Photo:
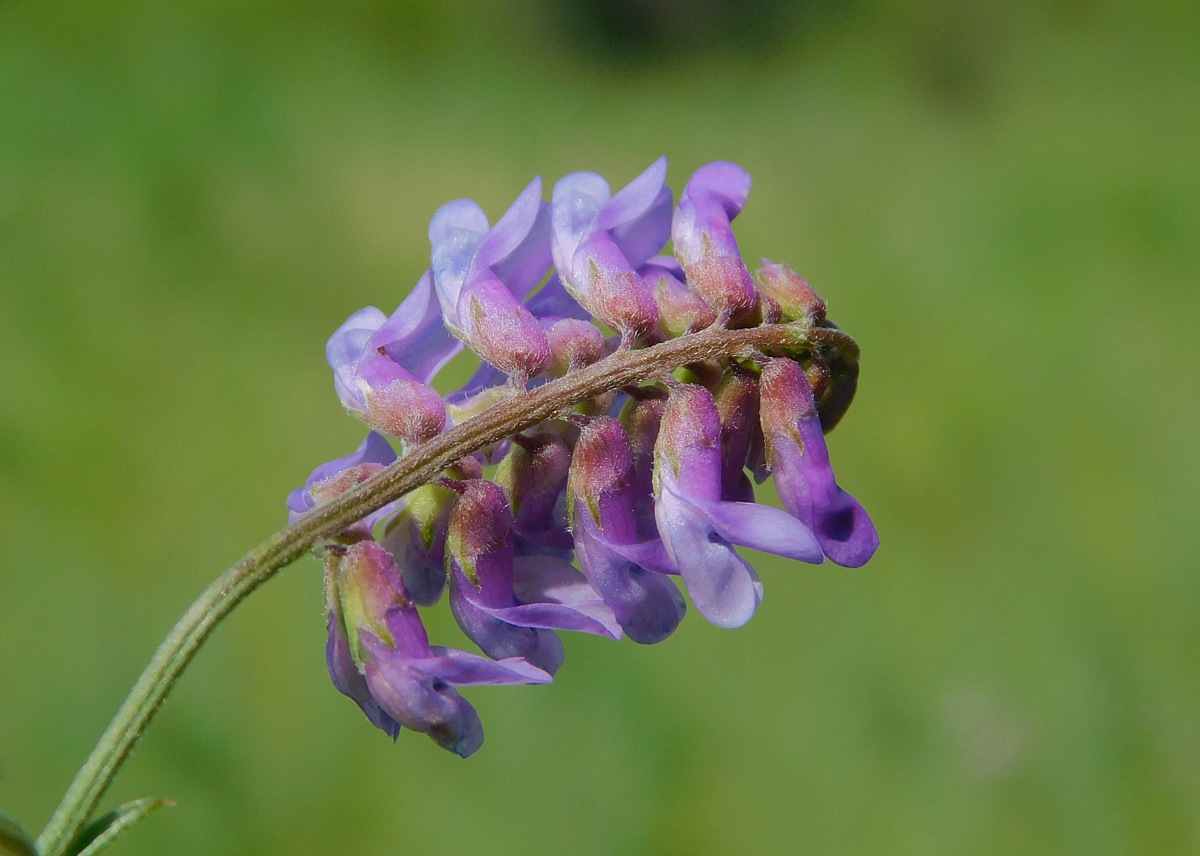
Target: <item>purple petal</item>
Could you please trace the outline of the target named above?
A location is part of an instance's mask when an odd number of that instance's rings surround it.
[[[450,597],[451,610],[461,629],[486,654],[496,660],[512,657],[520,657],[550,674],[554,674],[562,664],[564,657],[561,640],[550,630],[523,626],[511,623],[492,613],[516,605],[510,591],[508,603],[497,603],[498,597],[487,597],[468,580],[460,567],[454,561]]]
[[[573,630],[618,638],[623,634],[612,610],[582,574],[566,561],[547,554],[521,556],[514,560],[514,596],[523,605],[515,608],[524,611],[525,620],[516,622],[532,626]]]
[[[475,710],[450,684],[440,677],[413,667],[403,659],[388,655],[388,649],[376,640],[376,646],[372,646],[375,657],[366,667],[366,680],[371,692],[386,713],[406,727],[429,734],[439,745],[465,758],[477,751],[483,741],[482,726]]]
[[[594,230],[594,223],[602,207],[611,195],[608,183],[600,175],[590,172],[577,172],[564,177],[556,183],[552,193],[551,214],[553,260],[560,273],[569,271],[580,242]]]
[[[476,202],[468,199],[460,199],[445,204],[436,211],[430,223],[429,234],[431,245],[431,269],[437,294],[447,325],[454,327],[460,326],[457,310],[476,252],[488,229],[486,216]]]
[[[470,279],[491,267],[517,299],[523,299],[543,277],[552,264],[549,206],[541,201],[541,178],[535,178],[489,232],[480,245],[472,264]]]
[[[681,501],[687,502],[702,515],[717,534],[731,543],[796,560],[817,564],[823,563],[822,548],[810,528],[789,513],[779,509],[750,502],[691,500],[680,497]]]
[[[632,561],[621,553],[629,549],[629,545],[617,546],[608,541],[585,513],[574,531],[580,565],[591,583],[610,606],[617,620],[628,637],[641,644],[654,644],[670,636],[683,618],[686,608],[682,594],[670,579],[646,569],[642,562]]]
[[[378,464],[386,466],[396,460],[396,454],[387,440],[376,432],[369,432],[363,442],[354,453],[325,463],[315,468],[306,481],[305,486],[292,492],[288,497],[287,504],[293,523],[295,517],[312,509],[314,505],[310,489],[314,485],[327,480],[349,469],[364,464]]]
[[[636,267],[661,250],[669,238],[672,215],[672,193],[665,185],[667,161],[663,156],[604,204],[596,219],[595,229],[610,231],[613,239],[627,258],[632,267]]]
[[[457,686],[474,685],[495,685],[540,684],[552,681],[552,676],[521,658],[515,657],[496,661],[453,648],[433,646],[432,651],[434,656],[428,659],[413,661],[412,665]]]
[[[742,626],[751,618],[762,599],[763,588],[755,571],[693,506],[667,487],[658,498],[655,511],[659,530],[675,564],[679,568],[693,602],[704,617],[717,626],[730,628]]]
[[[463,343],[451,335],[442,322],[441,307],[436,294],[432,272],[427,270],[398,308],[366,343],[369,351],[383,346],[392,360],[403,367],[422,383],[429,383],[440,368],[464,348]]]

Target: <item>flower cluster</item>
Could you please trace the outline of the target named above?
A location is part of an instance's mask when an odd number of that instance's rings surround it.
[[[564,661],[559,629],[655,644],[673,633],[687,609],[677,575],[696,609],[718,627],[738,627],[750,619],[762,599],[762,584],[738,545],[808,562],[860,566],[874,554],[879,538],[864,510],[834,479],[823,437],[849,406],[857,380],[857,348],[827,318],[824,300],[789,267],[766,261],[754,274],[745,266],[731,226],[750,193],[750,175],[733,163],[717,162],[697,170],[674,205],[663,158],[614,195],[601,175],[583,172],[561,178],[547,203],[536,178],[493,225],[474,201],[458,199],[441,207],[430,221],[430,267],[392,315],[370,306],[352,315],[332,336],[326,349],[338,396],[372,430],[356,453],[320,466],[287,501],[294,518],[365,481],[428,441],[486,411],[606,361],[617,362],[676,340],[758,329],[781,330],[771,345],[678,363],[583,400],[563,400],[554,417],[471,451],[430,482],[347,528],[325,542],[329,670],[336,688],[357,702],[372,723],[394,737],[405,726],[465,757],[478,749],[484,736],[476,712],[457,690],[470,684],[547,683]],[[430,645],[419,612],[446,594],[458,625],[483,655]],[[484,361],[467,386],[443,397],[430,385],[439,369],[465,347]],[[757,504],[748,473],[760,482],[773,475],[784,509]],[[670,240],[674,256],[659,255]]]

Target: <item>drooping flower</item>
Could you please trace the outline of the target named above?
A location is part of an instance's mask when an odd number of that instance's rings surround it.
[[[628,437],[618,420],[601,416],[582,427],[571,465],[568,491],[572,531],[579,563],[589,582],[611,608],[627,636],[642,644],[655,644],[673,633],[685,614],[685,604],[677,586],[664,573],[674,569],[660,539],[645,540],[639,533],[633,451]]]
[[[692,289],[725,321],[747,314],[754,308],[758,299],[753,280],[743,260],[730,224],[745,205],[750,189],[750,174],[735,164],[719,161],[704,166],[695,172],[686,185],[673,218],[671,231],[675,251]]]
[[[621,631],[611,609],[568,562],[549,554],[515,556],[511,531],[512,513],[502,489],[484,480],[468,480],[459,485],[460,496],[452,514],[447,539],[451,610],[466,635],[493,658],[520,656],[552,675],[563,662],[562,644],[553,630],[565,628],[619,639]]]
[[[768,465],[785,508],[814,532],[823,553],[836,563],[848,567],[858,567],[866,563],[878,548],[879,540],[876,529],[859,502],[837,484],[829,458],[819,417],[808,382],[802,369],[793,360],[770,359],[764,366],[761,381],[762,394],[761,421],[766,443]]]
[[[551,263],[546,206],[540,200],[541,180],[535,178],[494,226],[490,226],[482,208],[472,200],[459,199],[439,207],[430,223],[431,267],[446,326],[478,355],[522,384],[542,371],[551,357],[545,334],[532,312],[520,302],[545,274]]]
[[[749,621],[762,599],[762,585],[753,567],[732,548],[737,545],[817,564],[822,560],[820,548],[810,529],[794,517],[774,508],[747,502],[728,501],[722,498],[722,454],[720,417],[711,393],[700,385],[688,384],[674,387],[663,414],[655,458],[655,514],[659,532],[673,562],[682,575],[688,591],[699,612],[720,627],[738,627]]]
[[[456,687],[477,684],[545,683],[551,676],[518,657],[494,661],[454,649],[430,646],[422,623],[389,553],[374,541],[363,540],[332,552],[327,560],[326,593],[328,620],[327,662],[332,681],[341,692],[355,701],[373,724],[395,738],[401,726],[426,733],[441,746],[465,758],[477,750],[483,741],[483,728],[473,707],[458,693]]]

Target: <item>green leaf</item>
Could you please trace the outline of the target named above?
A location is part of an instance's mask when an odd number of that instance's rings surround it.
[[[33,841],[18,824],[6,815],[0,812],[0,856],[37,856],[37,851]]]
[[[120,835],[152,813],[165,806],[173,806],[174,802],[164,799],[144,798],[130,802],[119,807],[88,824],[78,835],[67,850],[67,856],[94,856],[99,853]]]

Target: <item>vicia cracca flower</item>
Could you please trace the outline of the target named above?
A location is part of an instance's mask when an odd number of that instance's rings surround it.
[[[719,161],[696,170],[673,209],[662,158],[616,193],[596,173],[573,173],[557,182],[547,203],[536,178],[494,224],[471,199],[447,203],[432,216],[430,267],[391,317],[372,307],[355,313],[334,334],[327,349],[339,399],[374,429],[356,453],[319,467],[287,503],[293,521],[314,513],[338,496],[358,503],[362,517],[342,516],[315,548],[327,559],[328,666],[336,687],[356,701],[371,722],[394,737],[401,726],[423,732],[465,757],[483,740],[479,719],[458,689],[477,683],[545,683],[564,663],[563,630],[652,644],[670,637],[686,613],[685,592],[701,616],[723,628],[749,621],[763,600],[763,583],[740,547],[810,563],[864,564],[876,551],[879,536],[862,507],[834,478],[824,437],[847,410],[858,382],[858,347],[828,319],[825,301],[789,267],[770,262],[751,275],[731,226],[747,201],[751,178],[737,165]],[[430,645],[420,616],[447,594],[451,612],[479,655]],[[463,387],[435,392],[439,369],[465,346],[484,362]],[[750,474],[760,481],[772,476],[784,508],[756,501]]]

